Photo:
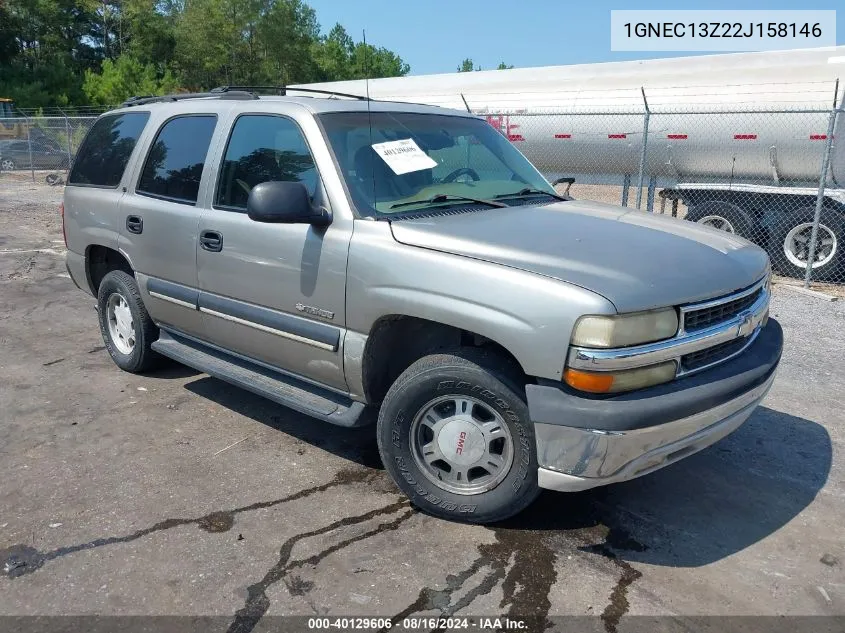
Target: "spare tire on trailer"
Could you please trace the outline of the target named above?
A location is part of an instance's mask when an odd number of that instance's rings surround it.
[[[775,270],[787,276],[805,278],[815,212],[813,208],[804,208],[783,216],[771,230],[768,250]],[[830,209],[823,209],[821,214],[812,269],[812,279],[819,281],[845,281],[845,215]]]
[[[762,228],[756,225],[751,215],[737,205],[723,201],[709,200],[693,206],[688,209],[685,219],[694,222],[731,233],[737,234],[752,241],[766,243],[761,238]]]

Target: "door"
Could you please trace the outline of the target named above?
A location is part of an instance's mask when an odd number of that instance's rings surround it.
[[[146,307],[155,321],[188,334],[201,335],[201,319],[197,306],[197,281],[196,258],[197,233],[200,211],[196,206],[207,155],[217,120],[215,114],[177,116],[164,122],[150,146],[134,190],[123,196],[120,207],[121,230],[119,244],[130,260],[136,273]]]
[[[328,206],[314,159],[302,132],[293,119],[275,114],[242,114],[235,120],[221,160],[211,209],[205,211],[200,220],[197,256],[200,307],[206,339],[237,353],[331,387],[346,391],[342,362],[342,338],[345,319],[345,287],[347,254],[352,225],[349,219],[337,218],[330,226],[321,228],[303,224],[271,224],[252,221],[245,212],[250,188],[265,181],[300,181],[306,185],[316,205]]]

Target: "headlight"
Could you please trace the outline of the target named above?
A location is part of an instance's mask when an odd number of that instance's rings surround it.
[[[564,371],[563,378],[567,384],[578,390],[593,393],[615,393],[634,390],[667,382],[675,378],[677,366],[674,360],[662,363],[634,369],[615,372],[587,372],[568,368]]]
[[[611,316],[585,316],[580,318],[574,328],[571,341],[575,346],[598,348],[613,348],[637,345],[673,337],[677,333],[679,322],[675,308],[657,310]]]

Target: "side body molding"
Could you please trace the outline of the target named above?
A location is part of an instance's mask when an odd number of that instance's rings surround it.
[[[342,333],[339,328],[300,317],[209,293],[194,288],[155,278],[147,277],[145,281],[146,290],[151,297],[187,308],[201,311],[211,315],[327,350],[337,351]]]

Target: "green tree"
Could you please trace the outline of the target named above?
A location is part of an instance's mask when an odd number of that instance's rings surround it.
[[[479,66],[476,66],[471,58],[467,58],[462,61],[460,66],[457,68],[457,72],[467,72],[480,71],[483,69]],[[497,70],[513,69],[515,67],[512,65],[508,65],[503,61],[497,66]]]
[[[336,24],[326,37],[322,38],[314,49],[314,55],[320,75],[319,79],[325,81],[403,76],[410,71],[409,65],[393,52],[383,47],[376,47],[371,44],[360,42],[356,43],[340,24]]]
[[[351,75],[350,61],[354,53],[355,47],[355,42],[340,24],[335,24],[327,36],[323,38],[314,46],[313,55],[320,73],[320,80],[328,81],[350,79]]]
[[[185,9],[177,18],[175,28],[176,41],[174,66],[183,87],[190,90],[195,90],[234,83],[234,66],[237,59],[240,40],[238,13],[239,0],[190,0]]]
[[[482,69],[479,67],[475,67],[472,58],[467,58],[462,61],[460,65],[457,69],[457,72],[467,72],[478,71]]]
[[[139,93],[155,93],[174,89],[200,90],[222,85],[284,84],[370,77],[400,76],[409,73],[409,66],[393,51],[354,40],[339,24],[323,36],[314,10],[303,0],[0,0],[0,95],[13,97],[21,108],[91,103],[110,104]]]
[[[175,20],[179,13],[165,4],[156,0],[123,0],[122,9],[123,38],[121,42],[122,49],[144,64],[154,64],[161,73],[173,63],[176,44]]]
[[[92,27],[95,17],[90,4],[69,0],[8,0],[0,3],[0,88],[0,94],[15,98],[20,107],[52,106],[85,101],[79,79],[86,68],[95,67],[99,60],[97,52],[92,44],[95,33]]]
[[[155,67],[151,64],[144,64],[127,54],[123,54],[114,61],[107,59],[102,62],[101,73],[86,71],[83,83],[83,90],[90,103],[104,105],[117,104],[132,96],[158,95],[173,92],[178,88],[176,81],[168,69],[162,77],[158,77]]]
[[[320,28],[313,9],[300,0],[275,0],[263,15],[257,30],[258,39],[256,43],[264,57],[262,81],[277,85],[308,82],[318,79],[318,65],[313,56],[314,46],[319,42]]]

